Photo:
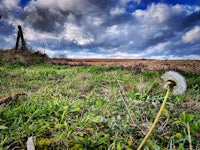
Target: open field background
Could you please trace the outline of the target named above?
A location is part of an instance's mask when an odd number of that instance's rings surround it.
[[[49,62],[54,64],[63,65],[79,66],[83,65],[90,66],[96,65],[94,66],[115,66],[124,68],[132,70],[141,71],[149,70],[160,71],[173,70],[181,72],[200,73],[200,60],[161,60],[141,59],[94,59],[90,58],[86,59],[73,59],[67,58],[69,59],[63,58],[53,58],[55,59],[50,59]]]
[[[30,49],[28,49],[25,51],[20,50],[16,53],[14,49],[9,49],[11,50],[0,50],[0,65],[11,65],[18,64],[27,65],[34,64],[40,62],[46,62],[52,64],[60,65],[79,66],[98,66],[119,67],[124,68],[129,70],[142,71],[163,71],[172,70],[180,72],[196,73],[200,73],[200,60],[164,60],[142,59],[111,59],[89,58],[82,59],[72,58],[48,58],[48,56],[44,54],[42,54],[38,51],[34,51]]]
[[[126,64],[133,63],[128,60],[119,63],[113,62],[99,61],[97,66],[75,66],[81,64],[76,64],[72,67],[64,64],[71,61],[54,59],[53,62],[64,66],[48,64],[24,65],[18,63],[14,65],[0,67],[0,98],[5,97],[14,93],[25,93],[26,95],[20,96],[5,104],[0,109],[0,149],[25,149],[28,137],[33,136],[37,139],[35,143],[37,149],[86,149],[90,150],[95,149],[111,149],[115,150],[128,149],[136,149],[150,127],[163,100],[166,91],[163,88],[163,82],[160,77],[165,71],[144,71],[141,69],[126,68],[117,65],[122,63]],[[186,66],[190,64],[188,68],[197,67],[191,71],[193,73],[181,72],[186,79],[188,87],[186,92],[182,95],[178,96],[171,95],[167,103],[166,108],[156,128],[145,146],[145,149],[176,149],[181,150],[189,148],[188,130],[185,124],[189,123],[193,149],[200,149],[200,78],[199,73],[194,73],[198,69],[199,61],[187,61]],[[127,104],[132,117],[128,115],[123,103],[124,99]],[[139,64],[143,62],[150,65],[152,61],[146,60],[138,60]],[[85,61],[81,63],[91,65],[91,60]],[[160,66],[156,63],[161,61],[153,61],[155,66]],[[73,59],[70,65],[74,65]],[[178,63],[181,61],[173,61]],[[172,66],[176,64],[172,63]],[[134,122],[131,121],[131,117]]]

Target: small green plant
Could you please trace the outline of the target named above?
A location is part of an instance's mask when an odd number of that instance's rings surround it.
[[[194,149],[192,148],[191,133],[190,124],[191,124],[195,117],[193,114],[188,114],[184,112],[180,115],[180,117],[179,118],[181,122],[187,130],[188,138],[189,145],[190,149],[190,150]]]

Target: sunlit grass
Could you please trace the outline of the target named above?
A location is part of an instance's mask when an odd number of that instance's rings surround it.
[[[60,66],[43,64],[41,65],[33,65],[28,67],[20,66],[0,67],[0,97],[4,97],[16,93],[26,93],[26,96],[22,96],[9,102],[2,108],[0,108],[0,148],[5,149],[11,149],[15,147],[26,148],[27,137],[36,136],[36,145],[37,149],[85,149],[136,149],[151,125],[159,109],[164,97],[165,91],[160,76],[164,73],[151,71],[145,72],[137,72],[111,67],[97,67],[93,66],[87,67],[78,67]],[[199,139],[200,125],[200,78],[198,74],[182,74],[185,76],[188,86],[186,93],[180,96],[170,96],[165,108],[164,113],[160,119],[155,131],[145,145],[146,149],[170,149],[171,147],[175,149],[189,148],[187,125],[185,122],[189,120],[190,126],[192,145],[194,149],[200,147]],[[133,121],[132,122],[123,103],[122,98],[126,101],[129,110]]]

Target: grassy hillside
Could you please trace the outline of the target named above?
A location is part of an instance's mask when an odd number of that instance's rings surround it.
[[[16,52],[14,48],[13,49],[5,50],[0,49],[0,66],[3,65],[16,65],[14,64],[28,65],[38,63],[45,62],[48,58],[46,54],[42,54],[42,53],[38,51],[34,51],[31,49],[22,50],[20,49],[17,51]]]
[[[42,64],[44,65],[34,65],[27,67],[18,65],[5,67],[5,66],[0,67],[0,98],[17,93],[24,93],[27,94],[12,100],[0,108],[0,149],[9,149],[16,148],[25,149],[27,138],[31,136],[36,136],[36,149],[47,149],[115,149],[119,150],[124,149],[136,149],[147,132],[153,121],[165,96],[166,91],[163,87],[163,82],[160,76],[164,73],[155,71],[137,72],[116,67],[79,66],[77,67],[61,66]],[[171,95],[167,102],[164,112],[146,145],[146,149],[178,149],[180,150],[189,148],[188,132],[186,124],[189,123],[191,137],[192,141],[191,143],[194,149],[200,149],[200,144],[199,140],[200,136],[200,78],[199,74],[194,74],[184,73],[183,75],[186,79],[188,87],[187,91],[183,95],[177,96]],[[131,116],[128,115],[124,105],[123,100],[127,103]]]

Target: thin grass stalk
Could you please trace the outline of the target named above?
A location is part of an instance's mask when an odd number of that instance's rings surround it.
[[[120,93],[120,96],[124,105],[129,116],[131,120],[133,125],[135,124],[130,112],[127,104],[126,103],[126,102],[121,93],[122,92],[118,92]],[[123,90],[123,89],[120,84],[118,80],[117,80],[121,90]]]
[[[129,109],[125,99],[124,98],[121,92],[119,92],[121,98],[124,105],[129,116],[131,120],[132,124],[133,125],[139,129],[139,130],[143,130],[138,126],[138,121],[134,115],[132,116],[134,117],[132,117]],[[121,91],[123,91],[123,93],[125,93],[124,90],[118,80],[117,81]],[[135,119],[136,123],[134,121]]]
[[[8,137],[7,135],[1,142],[0,145],[1,146],[3,147],[4,143],[7,141]]]
[[[191,139],[190,128],[189,122],[187,122],[187,130],[188,134],[189,148],[191,150],[193,150],[192,145]]]

